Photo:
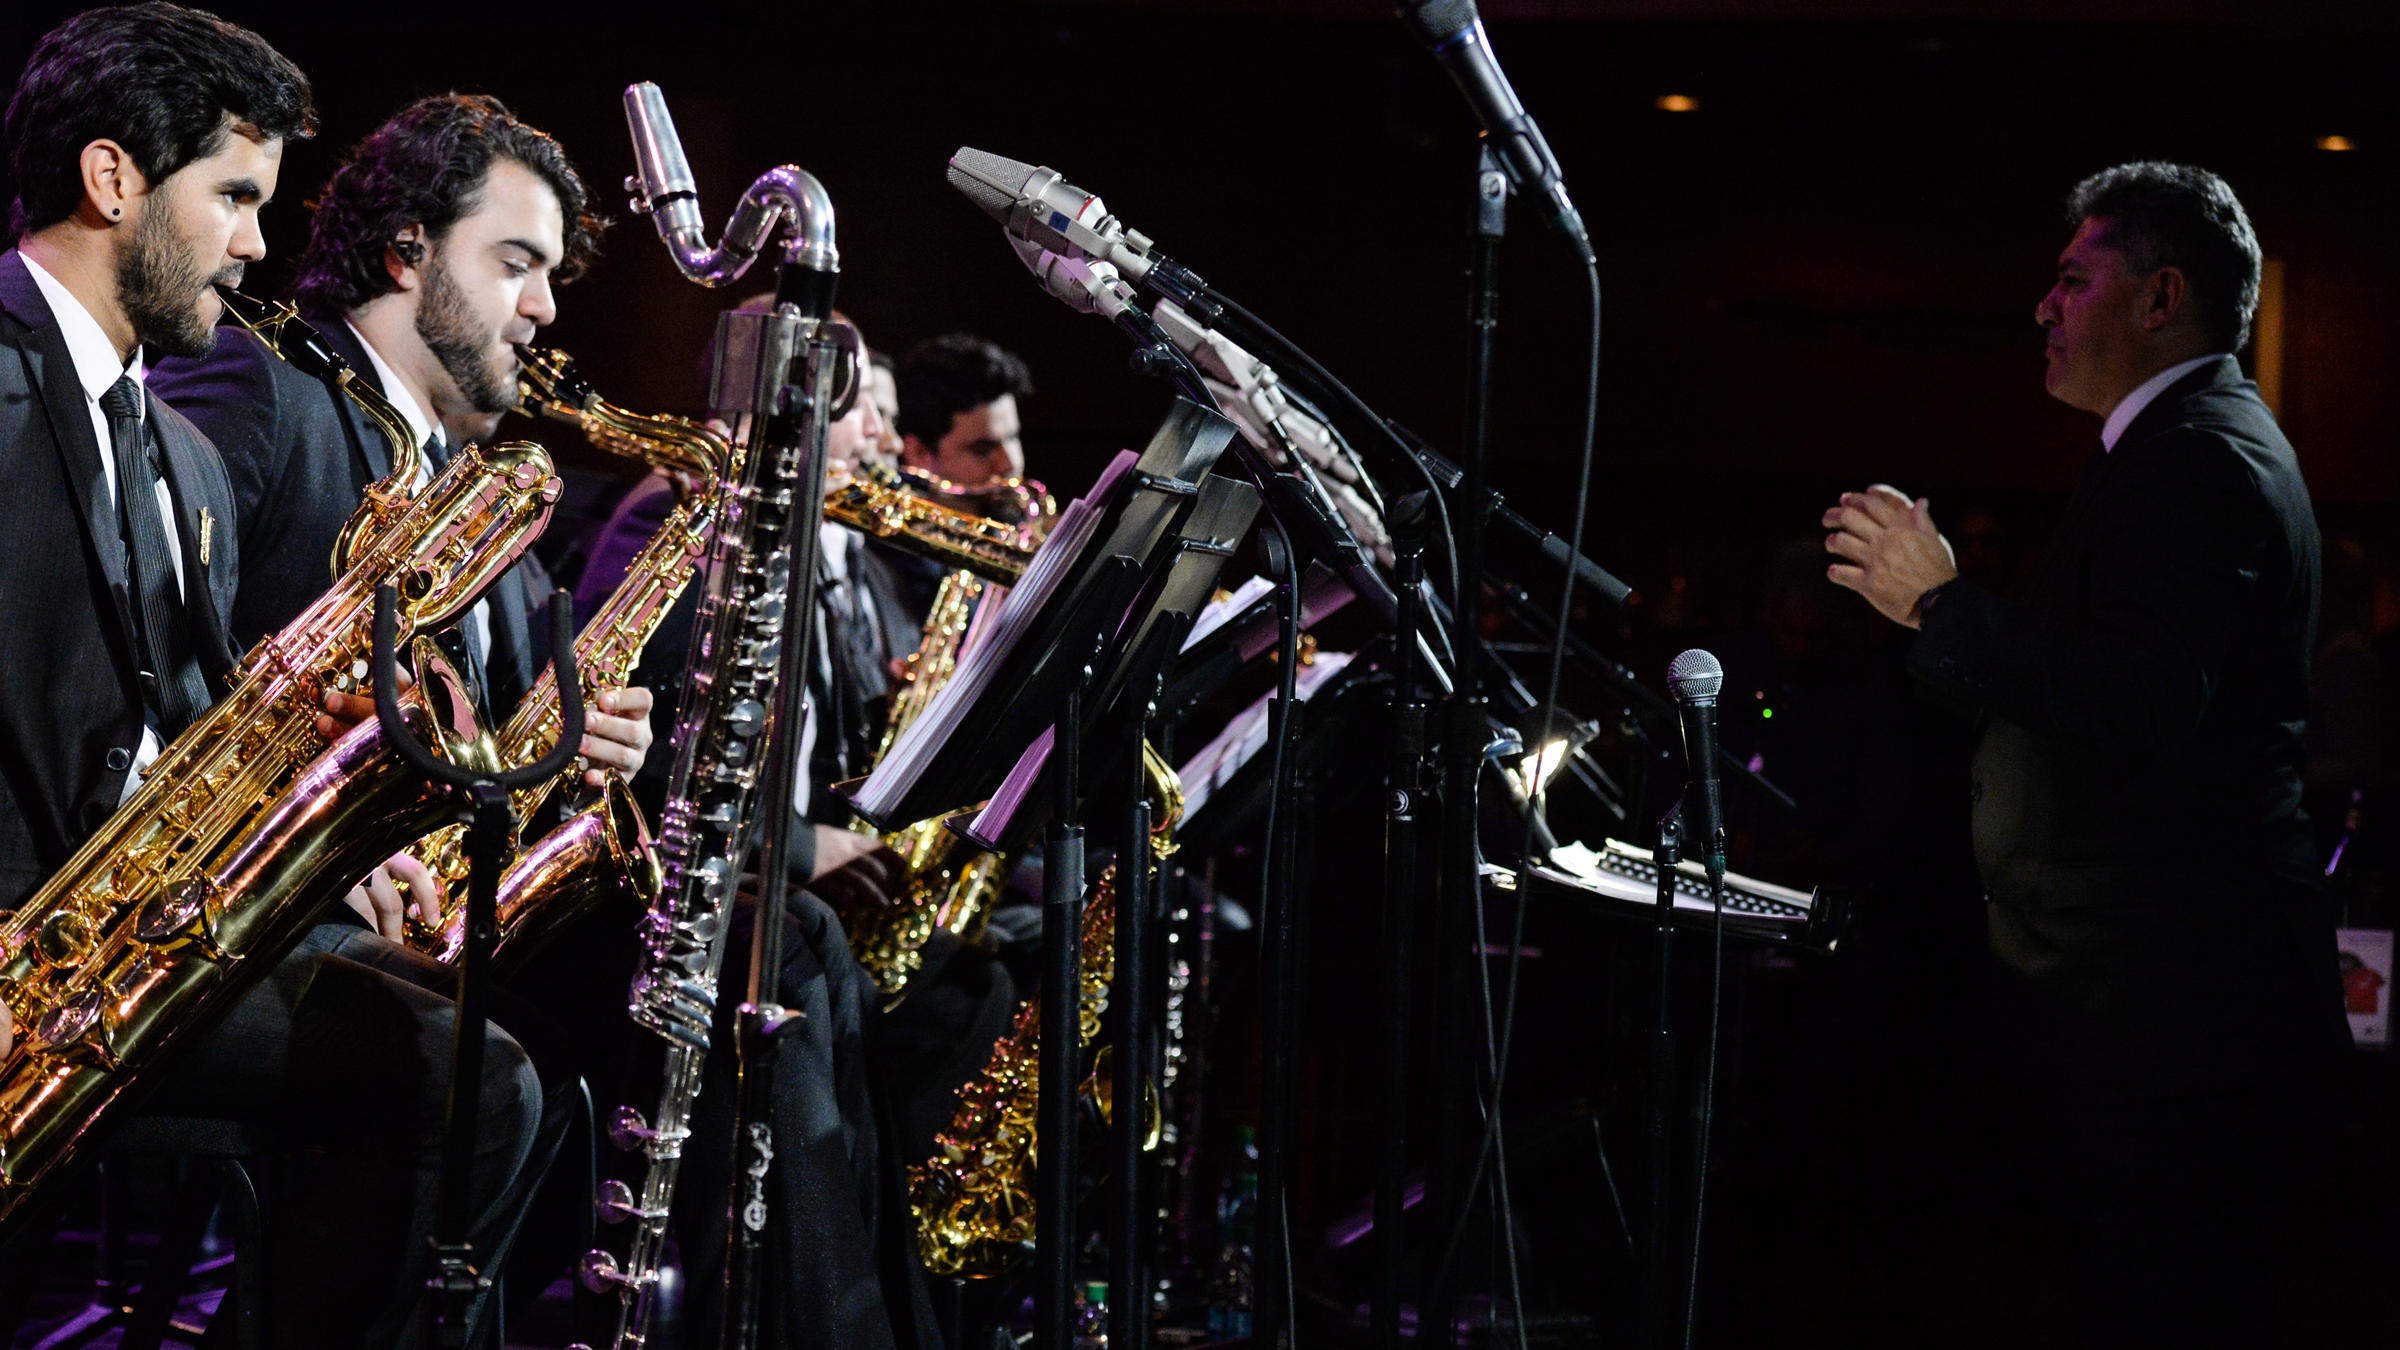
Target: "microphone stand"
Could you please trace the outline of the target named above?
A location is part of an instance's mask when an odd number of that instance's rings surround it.
[[[1039,1017],[1042,1030],[1038,1046],[1036,1116],[1034,1345],[1043,1350],[1068,1350],[1073,1345],[1075,1308],[1072,1287],[1076,1249],[1076,1107],[1080,1060],[1081,942],[1085,873],[1085,830],[1081,818],[1082,706],[1094,670],[1089,659],[1069,690],[1056,732],[1056,804],[1044,843]],[[1128,1109],[1120,1099],[1114,1110]]]
[[[1672,1294],[1666,1274],[1669,1245],[1671,1120],[1677,1080],[1677,1049],[1672,1027],[1671,988],[1675,879],[1682,838],[1682,801],[1679,797],[1659,822],[1656,853],[1656,996],[1648,1062],[1651,1097],[1648,1119],[1650,1227],[1643,1253],[1644,1343],[1654,1350],[1667,1350],[1674,1319],[1670,1304]]]
[[[536,762],[516,769],[485,772],[438,758],[410,732],[398,700],[396,590],[385,584],[376,591],[372,643],[376,714],[386,740],[405,763],[427,779],[464,789],[471,804],[460,816],[468,828],[466,847],[470,862],[466,938],[457,973],[452,1071],[433,1242],[433,1272],[428,1276],[430,1341],[444,1350],[465,1350],[475,1301],[494,1283],[492,1275],[478,1268],[469,1232],[475,1210],[472,1166],[480,1107],[492,951],[496,942],[497,892],[516,827],[510,794],[557,776],[572,762],[583,735],[585,711],[574,661],[575,627],[571,594],[555,590],[551,602],[551,639],[562,726],[557,742]]]
[[[1116,1179],[1111,1217],[1109,1339],[1112,1350],[1148,1350],[1150,1325],[1150,1256],[1157,1234],[1157,1212],[1147,1184],[1147,1091],[1154,1044],[1148,1005],[1154,887],[1151,844],[1152,817],[1143,750],[1155,710],[1159,678],[1155,676],[1135,731],[1134,751],[1129,757],[1130,791],[1118,853],[1115,911],[1114,986],[1109,995],[1115,1023],[1110,1088],[1112,1169]]]
[[[1424,800],[1428,786],[1426,728],[1428,707],[1419,674],[1416,638],[1422,619],[1422,588],[1430,498],[1426,491],[1395,499],[1389,514],[1401,611],[1393,646],[1395,666],[1392,699],[1393,738],[1387,763],[1382,946],[1384,1053],[1383,1104],[1374,1205],[1375,1269],[1371,1330],[1377,1350],[1400,1350],[1405,1261],[1404,1227],[1410,1081],[1412,920],[1420,899]]]
[[[1431,929],[1435,954],[1435,1113],[1427,1205],[1434,1233],[1446,1232],[1464,1217],[1474,1198],[1459,1194],[1467,1122],[1464,1108],[1474,1089],[1466,1033],[1470,906],[1480,904],[1479,787],[1488,715],[1481,689],[1480,627],[1488,489],[1488,439],[1498,298],[1498,251],[1506,227],[1508,181],[1487,143],[1482,149],[1476,173],[1470,259],[1466,414],[1462,431],[1463,491],[1457,529],[1458,584],[1452,607],[1453,690],[1443,714],[1441,874]],[[1453,1338],[1455,1294],[1442,1270],[1437,1240],[1426,1249],[1427,1279],[1419,1321],[1419,1343],[1448,1346]]]

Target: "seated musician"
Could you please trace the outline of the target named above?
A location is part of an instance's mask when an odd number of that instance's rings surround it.
[[[136,798],[163,747],[202,717],[236,661],[237,488],[208,438],[144,387],[146,361],[206,353],[220,305],[209,284],[234,281],[265,253],[257,213],[275,191],[283,147],[315,129],[307,79],[258,35],[198,11],[156,3],[89,11],[63,22],[37,42],[9,102],[4,141],[15,180],[17,245],[0,262],[0,462],[12,489],[0,559],[0,646],[12,653],[0,731],[0,909],[23,905],[125,801]],[[412,1338],[420,1323],[453,1038],[453,1008],[439,995],[345,961],[311,938],[261,977],[209,1030],[157,1066],[145,1104],[151,1111],[236,1118],[291,1149],[263,1255],[276,1274],[269,1343],[384,1347]],[[484,1255],[503,1251],[543,1162],[541,1089],[521,1048],[496,1026],[486,1034],[471,1238]],[[45,1240],[42,1224],[25,1224],[18,1241]],[[480,1338],[494,1330],[476,1299]]]

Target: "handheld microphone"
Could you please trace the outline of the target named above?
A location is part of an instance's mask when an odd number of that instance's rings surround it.
[[[1396,11],[1401,20],[1424,40],[1466,96],[1518,194],[1537,205],[1587,266],[1597,262],[1585,227],[1564,186],[1559,164],[1497,63],[1473,0],[1397,0]]]
[[[1720,886],[1726,871],[1725,836],[1713,720],[1724,676],[1719,660],[1704,649],[1694,648],[1679,654],[1670,665],[1666,682],[1679,707],[1687,757],[1687,790],[1697,788],[1702,811],[1700,849],[1711,887]]]

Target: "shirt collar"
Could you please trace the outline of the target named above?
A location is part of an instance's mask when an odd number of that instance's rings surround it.
[[[366,354],[385,397],[400,413],[410,428],[416,443],[421,448],[435,433],[431,420],[415,401],[393,367],[388,364],[368,337],[353,324],[345,321]]]
[[[2124,398],[2109,415],[2102,430],[2102,440],[2105,448],[2112,451],[2115,445],[2138,415],[2164,390],[2187,374],[2217,360],[2220,354],[2213,353],[2169,367],[2153,376]]]
[[[145,380],[145,370],[142,349],[137,345],[129,362],[119,363],[113,343],[95,318],[69,290],[29,255],[18,254],[44,296],[67,346],[79,380],[89,400],[96,404],[121,376],[131,376],[138,385]]]

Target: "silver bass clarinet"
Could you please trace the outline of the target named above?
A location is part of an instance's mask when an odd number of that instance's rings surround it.
[[[772,313],[721,315],[710,404],[729,424],[747,428],[734,449],[738,466],[712,548],[677,727],[671,787],[657,836],[665,882],[642,927],[640,960],[630,997],[631,1019],[664,1042],[663,1084],[654,1116],[621,1105],[609,1125],[612,1140],[648,1163],[639,1193],[620,1180],[604,1183],[597,1201],[602,1219],[634,1225],[625,1259],[594,1249],[581,1264],[586,1287],[621,1298],[617,1350],[645,1345],[658,1293],[659,1266],[680,1160],[711,1036],[737,884],[748,851],[762,845],[760,876],[779,877],[791,794],[817,558],[827,430],[845,336],[829,318],[838,263],[831,201],[813,175],[785,164],[753,182],[716,247],[707,245],[694,180],[657,85],[645,82],[626,89],[625,103],[640,173],[627,181],[636,213],[652,215],[680,271],[706,287],[729,285],[783,231],[777,306]],[[743,1006],[746,1088],[751,1039],[766,1042],[790,1014],[773,1004],[780,924],[755,924],[768,975]],[[733,1173],[742,1185],[761,1188],[769,1149],[762,1124],[750,1129]],[[765,1221],[763,1188],[732,1202],[743,1224]]]

